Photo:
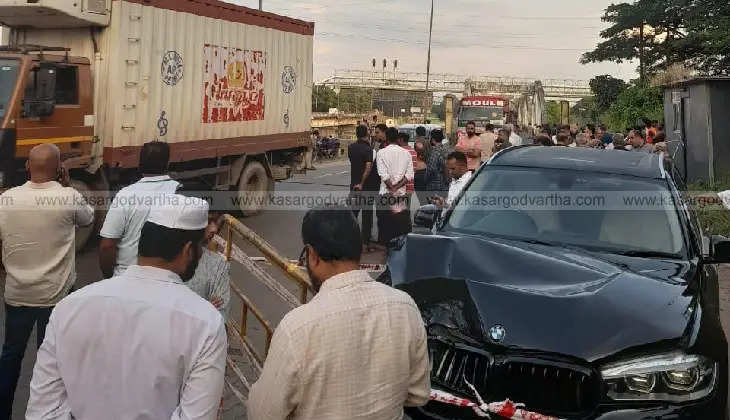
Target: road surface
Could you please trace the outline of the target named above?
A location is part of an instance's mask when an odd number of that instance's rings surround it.
[[[269,211],[260,215],[244,219],[243,222],[261,235],[284,255],[291,258],[297,258],[303,246],[300,235],[300,229],[305,210],[282,209]],[[298,175],[288,181],[277,184],[277,196],[306,193],[331,194],[334,198],[342,199],[346,197],[349,183],[349,165],[342,162],[322,163],[316,171],[311,171],[304,175]],[[275,325],[286,312],[277,299],[260,287],[255,287],[256,282],[249,282],[250,275],[234,265],[232,279],[237,285],[251,295],[253,301],[260,304],[265,316]],[[35,346],[29,345],[24,359],[22,373],[13,409],[13,419],[22,419],[29,394],[29,383],[36,351]],[[98,270],[97,255],[94,249],[89,249],[78,256],[77,265],[79,283],[84,284],[99,280],[102,273]],[[721,293],[721,315],[724,328],[727,334],[730,324],[730,266],[722,266],[721,271],[720,289]],[[245,413],[243,409],[229,393],[224,405],[224,420],[245,419]],[[261,344],[263,338],[263,329],[252,322],[250,326],[252,336]],[[0,312],[0,340],[4,340],[4,307]],[[232,308],[231,315],[235,319],[240,319],[240,308]],[[4,281],[0,281],[0,287],[4,289]]]

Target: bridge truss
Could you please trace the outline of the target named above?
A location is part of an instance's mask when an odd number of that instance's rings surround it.
[[[509,96],[516,98],[526,94],[530,94],[538,80],[529,78],[502,76],[468,76],[453,74],[430,74],[428,90],[437,93],[446,93],[463,94],[468,87],[479,94]],[[426,92],[426,73],[420,73],[388,71],[357,70],[335,70],[331,76],[323,80],[318,84],[335,89],[361,88],[370,89]],[[545,92],[545,101],[566,101],[575,103],[586,97],[591,97],[592,93],[588,82],[583,80],[565,79],[544,79],[539,80]]]

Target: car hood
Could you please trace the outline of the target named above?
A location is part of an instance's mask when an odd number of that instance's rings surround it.
[[[690,331],[696,311],[697,300],[688,286],[698,271],[694,264],[681,260],[626,257],[580,250],[468,236],[452,237],[448,236],[411,234],[404,238],[400,248],[391,252],[388,263],[393,285],[408,292],[418,304],[427,326],[441,325],[471,340],[524,350],[547,352],[571,356],[592,362],[638,346],[681,339]],[[503,342],[495,343],[487,339],[489,328],[500,325],[506,332]]]

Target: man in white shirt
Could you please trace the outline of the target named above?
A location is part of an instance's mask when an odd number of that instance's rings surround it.
[[[377,282],[359,267],[362,246],[357,223],[348,209],[326,208],[311,211],[305,216],[302,227],[302,238],[305,245],[304,255],[309,276],[317,293],[310,302],[289,312],[276,328],[261,376],[251,389],[247,406],[249,420],[344,420],[348,419],[371,420],[402,419],[404,406],[421,406],[427,403],[430,391],[429,362],[426,331],[419,311],[413,299],[405,293]]]
[[[523,141],[522,137],[515,133],[515,129],[514,125],[510,124],[506,124],[504,127],[509,133],[509,142],[514,146],[519,146],[523,145]]]
[[[180,184],[166,175],[170,156],[170,148],[167,143],[159,142],[150,142],[143,145],[140,155],[139,169],[144,177],[136,183],[121,189],[116,195],[108,212],[100,233],[101,239],[100,243],[99,256],[100,265],[104,278],[121,275],[126,268],[137,263],[137,249],[141,230],[149,214],[151,208],[162,196],[176,192]]]
[[[94,212],[79,192],[69,186],[68,172],[61,165],[59,148],[51,143],[34,147],[30,152],[27,167],[31,179],[23,185],[6,191],[0,200],[0,237],[2,241],[2,260],[6,269],[5,284],[5,339],[0,360],[0,420],[10,419],[14,396],[21,369],[22,362],[32,330],[36,327],[36,343],[39,348],[43,341],[49,317],[54,306],[69,293],[76,280],[75,259],[75,228],[92,225]]]
[[[447,159],[447,166],[451,179],[447,198],[445,202],[437,198],[433,200],[434,204],[442,207],[446,210],[453,205],[456,199],[469,181],[472,175],[472,171],[468,170],[467,163],[467,156],[461,152],[455,151],[450,154]]]
[[[379,228],[383,230],[379,234],[379,241],[386,246],[391,239],[411,232],[410,212],[407,206],[407,183],[414,180],[413,160],[409,151],[399,146],[397,142],[398,138],[398,130],[392,127],[387,129],[386,134],[387,146],[377,152],[377,164],[378,173],[381,179],[380,192],[380,200],[378,218],[383,218]]]
[[[50,317],[44,342],[39,351],[30,386],[30,398],[26,415],[26,420],[63,419],[89,420],[116,419],[215,420],[221,399],[227,349],[227,338],[221,313],[183,284],[192,278],[201,255],[205,229],[208,224],[208,204],[203,200],[170,194],[164,206],[153,207],[140,235],[138,265],[131,266],[122,275],[90,285],[70,295],[58,304]]]

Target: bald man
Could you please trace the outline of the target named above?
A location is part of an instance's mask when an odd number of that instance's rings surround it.
[[[0,240],[2,244],[2,258],[6,271],[5,302],[5,338],[0,359],[0,420],[11,419],[14,394],[21,368],[22,359],[33,328],[37,329],[36,346],[41,347],[49,317],[55,304],[68,294],[76,279],[75,266],[75,228],[90,225],[93,221],[93,209],[85,201],[81,194],[69,186],[69,174],[61,164],[59,148],[54,145],[45,144],[34,147],[25,166],[30,173],[30,180],[23,185],[9,190],[0,196]]]

